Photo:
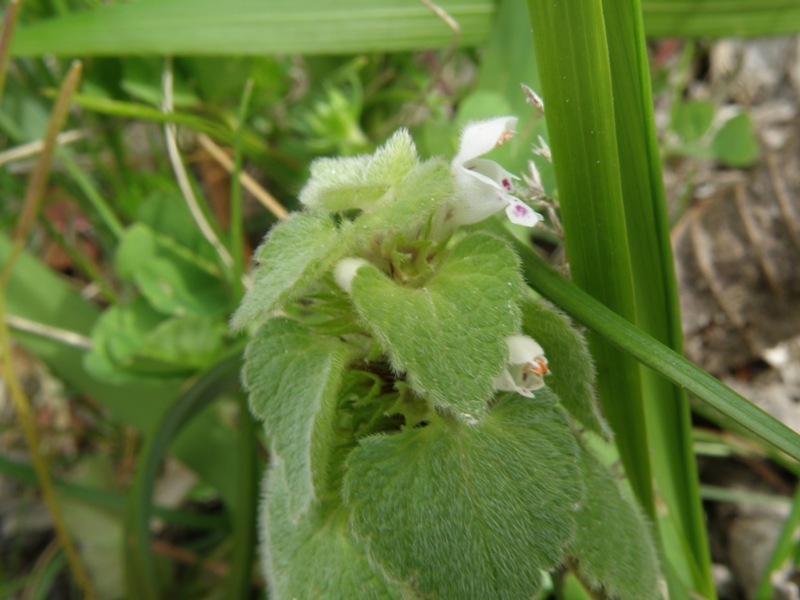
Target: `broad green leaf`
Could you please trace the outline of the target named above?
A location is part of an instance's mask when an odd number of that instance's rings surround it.
[[[498,403],[473,426],[456,420],[433,421],[427,427],[407,429],[398,434],[367,437],[349,457],[344,489],[346,503],[352,510],[351,524],[358,538],[365,540],[371,557],[392,579],[411,585],[425,597],[452,598],[500,598],[529,600],[542,583],[540,571],[560,564],[565,546],[574,533],[575,513],[582,501],[584,491],[577,463],[577,444],[569,429],[564,411],[555,405],[555,396],[543,390],[533,399],[512,396]]]
[[[570,541],[569,553],[577,562],[577,566],[584,582],[596,589],[603,589],[610,598],[645,600],[656,600],[660,598],[658,561],[650,529],[638,506],[622,495],[619,488],[603,464],[588,451],[584,450],[580,459],[583,477],[591,494],[576,516],[577,525],[576,536]]]
[[[671,126],[677,135],[686,143],[698,142],[708,131],[711,127],[715,112],[715,108],[714,104],[708,101],[687,101],[685,102],[678,102],[673,108],[671,119]]]
[[[723,163],[732,167],[746,167],[751,165],[757,160],[759,153],[759,147],[755,135],[752,121],[748,113],[740,113],[727,121],[716,134],[712,143],[712,148],[715,156]]]
[[[215,359],[220,358],[225,348],[224,339],[227,329],[225,322],[207,317],[190,315],[185,317],[176,317],[168,319],[160,324],[147,335],[146,343],[141,352],[153,359],[200,369],[211,365]]]
[[[332,158],[321,158],[312,163],[310,180],[300,193],[299,200],[305,205],[311,208],[335,212],[357,209],[369,210],[418,163],[417,152],[409,133],[405,130],[399,130],[380,148],[372,155],[362,155],[354,157]]]
[[[311,511],[295,522],[290,509],[290,491],[287,485],[284,465],[278,462],[271,467],[264,486],[265,502],[262,506],[261,525],[261,545],[264,571],[269,585],[269,597],[274,600],[313,599],[332,599],[398,600],[402,597],[397,585],[388,581],[380,570],[368,562],[364,546],[352,536],[348,524],[349,513],[344,506],[325,503],[313,507]]]
[[[164,313],[178,316],[193,315],[220,317],[224,315],[228,306],[228,298],[223,282],[219,277],[215,265],[141,223],[137,223],[127,230],[122,239],[115,258],[115,264],[120,276],[136,283],[141,292],[154,308]]]
[[[92,332],[93,348],[85,357],[84,364],[94,375],[107,381],[118,382],[136,381],[145,382],[166,378],[183,377],[209,365],[224,352],[225,323],[206,317],[194,316],[170,318],[153,310],[141,297],[128,305],[114,306],[106,310],[97,322]]]
[[[552,306],[546,306],[544,302],[528,300],[523,305],[523,331],[538,341],[544,350],[549,364],[550,374],[546,378],[546,384],[558,395],[562,404],[580,424],[610,440],[611,433],[599,410],[595,396],[594,385],[595,376],[594,363],[585,339],[574,327],[566,316]]]
[[[268,321],[258,332],[247,348],[242,378],[250,394],[250,405],[254,414],[264,421],[265,430],[270,440],[273,454],[286,466],[288,510],[294,520],[308,510],[310,505],[328,488],[329,461],[335,439],[334,422],[336,403],[349,350],[338,338],[318,336],[291,319],[277,318]]]
[[[217,255],[213,247],[203,235],[191,214],[184,199],[177,188],[157,189],[166,183],[157,179],[142,182],[149,189],[155,189],[148,193],[148,197],[136,207],[134,220],[148,226],[154,231],[166,236],[176,243],[179,247],[184,248],[210,269],[218,270],[216,265]],[[136,190],[137,195],[142,193]]]
[[[456,244],[428,280],[417,287],[407,287],[394,282],[373,266],[360,267],[352,282],[352,297],[356,308],[373,332],[397,371],[405,371],[412,386],[419,394],[426,394],[433,404],[461,413],[478,414],[484,411],[493,391],[492,378],[499,375],[507,358],[506,336],[518,332],[520,320],[519,304],[523,289],[516,256],[503,241],[485,234],[471,234]]]
[[[273,228],[256,253],[257,269],[255,273],[253,286],[247,293],[231,321],[231,327],[238,331],[251,324],[261,322],[275,309],[288,300],[293,292],[323,275],[334,262],[346,252],[335,224],[328,215],[298,213]]]

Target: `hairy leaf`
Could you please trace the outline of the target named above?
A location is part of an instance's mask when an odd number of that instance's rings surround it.
[[[316,507],[294,524],[290,509],[290,493],[286,481],[284,465],[279,462],[273,465],[265,482],[266,501],[262,509],[261,541],[264,570],[269,584],[270,598],[274,600],[311,599],[362,599],[377,600],[401,598],[398,587],[388,581],[380,571],[368,562],[363,545],[354,539],[348,528],[348,512],[344,506],[323,504]]]
[[[580,462],[590,496],[577,516],[578,530],[570,545],[569,552],[577,561],[578,569],[584,580],[596,589],[604,589],[610,597],[622,599],[655,600],[661,597],[658,588],[659,571],[658,562],[650,529],[638,506],[622,495],[618,487],[603,464],[588,451],[583,451]]]
[[[574,532],[575,512],[582,501],[583,489],[577,465],[577,443],[570,432],[564,411],[556,406],[552,392],[542,391],[534,400],[513,396],[499,403],[474,426],[456,420],[436,421],[424,428],[410,428],[398,434],[369,437],[350,455],[344,489],[346,503],[352,510],[351,522],[357,536],[366,541],[371,558],[395,580],[408,583],[426,597],[530,599],[540,586],[540,572],[561,562],[563,549]]]
[[[355,232],[360,235],[370,235],[380,231],[406,232],[419,227],[428,222],[437,206],[451,195],[453,190],[449,166],[441,160],[432,159],[414,167],[394,187],[391,194],[387,194],[367,212],[358,217],[355,222]]]
[[[507,358],[505,337],[519,331],[520,315],[519,304],[523,289],[516,256],[504,242],[485,234],[472,234],[459,242],[429,279],[420,287],[408,287],[395,283],[373,266],[359,268],[352,282],[352,297],[357,309],[366,321],[389,356],[395,369],[407,372],[409,381],[417,392],[427,395],[433,404],[461,413],[477,414],[483,411],[493,392],[493,378],[500,373]]]
[[[341,235],[328,215],[297,213],[284,222],[274,227],[255,254],[259,266],[255,273],[253,286],[247,293],[231,322],[232,329],[239,330],[251,324],[262,321],[300,287],[311,282],[322,275],[340,257],[346,252],[346,248],[341,242]]]
[[[269,320],[258,332],[246,349],[243,380],[250,394],[250,405],[254,414],[264,421],[265,430],[270,440],[273,454],[286,465],[288,513],[295,519],[307,510],[325,489],[330,455],[334,441],[333,422],[337,397],[349,349],[336,338],[318,336],[293,320],[282,318]]]
[[[523,304],[523,331],[537,340],[544,349],[551,373],[546,378],[547,385],[555,391],[564,406],[579,423],[588,429],[610,440],[611,432],[602,416],[596,399],[594,387],[595,374],[594,363],[585,338],[576,330],[567,317],[553,306],[541,301],[535,302],[529,300]]]
[[[403,129],[397,132],[380,148],[372,155],[338,158],[320,158],[311,165],[311,178],[299,195],[300,201],[308,207],[335,212],[357,209],[367,210],[404,177],[419,162],[416,149],[409,133]]]

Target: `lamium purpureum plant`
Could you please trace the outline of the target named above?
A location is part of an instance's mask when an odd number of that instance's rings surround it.
[[[601,597],[645,599],[658,597],[658,568],[647,522],[590,448],[590,440],[611,437],[593,399],[593,365],[584,340],[561,313],[533,296],[521,277],[518,258],[505,241],[471,226],[503,210],[513,222],[534,227],[541,217],[514,195],[514,176],[482,156],[509,138],[516,123],[513,118],[499,118],[466,126],[458,153],[449,165],[439,158],[421,162],[408,132],[401,130],[371,156],[316,160],[300,199],[305,208],[274,228],[258,251],[255,280],[233,320],[233,328],[254,328],[243,372],[253,413],[263,420],[271,451],[261,514],[263,564],[272,599],[355,598],[530,599],[543,584],[546,571],[572,571]]]

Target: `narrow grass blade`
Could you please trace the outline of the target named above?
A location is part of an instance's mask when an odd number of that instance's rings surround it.
[[[770,600],[773,596],[772,574],[782,566],[790,557],[797,547],[796,533],[800,524],[800,488],[795,493],[790,512],[785,521],[773,550],[762,575],[755,593],[754,600]]]
[[[634,296],[623,205],[610,65],[601,0],[590,0],[576,3],[529,0],[528,4],[554,167],[571,271],[576,284],[631,323],[635,319]],[[629,356],[594,334],[589,339],[598,372],[598,389],[605,415],[614,431],[621,458],[632,486],[646,512],[654,517],[653,496],[639,366]]]
[[[241,365],[241,352],[237,352],[214,367],[194,382],[182,396],[167,410],[154,434],[149,438],[141,456],[135,481],[129,495],[128,513],[125,524],[125,553],[127,586],[131,599],[156,599],[160,597],[155,567],[155,562],[150,540],[150,518],[152,514],[152,497],[161,462],[177,434],[195,415],[225,392],[235,388],[238,382],[238,375]]]
[[[517,240],[498,225],[494,231],[504,234],[522,258],[524,276],[532,287],[578,321],[582,323],[648,367],[659,373],[694,396],[704,405],[728,418],[742,430],[771,449],[787,455],[795,461],[800,462],[800,435],[674,351],[660,343],[600,303],[554,270],[529,248]]]
[[[231,571],[226,584],[225,598],[245,600],[252,597],[252,580],[255,550],[257,543],[257,509],[261,477],[257,457],[257,427],[250,412],[247,402],[243,397],[240,403],[240,412],[237,451],[237,495],[236,504],[230,507],[230,511],[233,528],[233,550],[231,558]]]

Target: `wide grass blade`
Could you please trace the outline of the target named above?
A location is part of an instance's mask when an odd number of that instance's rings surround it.
[[[552,153],[570,268],[575,282],[592,296],[628,321],[635,321],[634,293],[623,206],[611,74],[602,3],[598,0],[571,3],[546,0],[529,0],[528,4]],[[639,367],[633,359],[600,336],[592,335],[588,339],[597,365],[599,394],[606,418],[614,431],[621,458],[632,486],[645,510],[654,518],[653,496]]]
[[[12,50],[15,55],[118,55],[133,54],[202,55],[319,54],[404,51],[446,47],[451,41],[454,33],[433,11],[417,0],[377,0],[367,3],[357,0],[334,2],[279,0],[230,0],[226,2],[211,0],[140,0],[99,6],[93,9],[19,27]],[[645,31],[648,36],[711,37],[780,35],[800,31],[800,5],[794,0],[643,0]],[[438,4],[458,23],[461,33],[459,43],[464,46],[475,46],[488,40],[495,14],[495,3],[490,0],[441,0]]]
[[[21,28],[11,50],[17,55],[62,54],[117,54],[138,53],[161,54],[240,54],[345,53],[404,51],[448,46],[454,33],[431,9],[418,0],[338,0],[334,2],[283,0],[233,0],[225,2],[214,0],[143,0],[138,2],[120,3]],[[487,38],[494,13],[494,3],[490,0],[441,0],[437,4],[459,23],[462,30],[461,45],[474,45]]]
[[[682,353],[682,332],[657,138],[655,129],[648,59],[639,4],[637,0],[626,2],[603,0],[604,12],[610,56],[614,104],[617,117],[616,126],[624,207],[633,276],[637,326],[677,352]],[[703,513],[698,490],[698,478],[691,437],[691,417],[687,398],[682,390],[651,370],[643,370],[642,375],[651,463],[658,489],[681,540],[692,576],[692,586],[708,598],[715,597]]]
[[[800,31],[800,4],[795,0],[642,0],[647,35],[653,37],[748,37],[792,34]]]

